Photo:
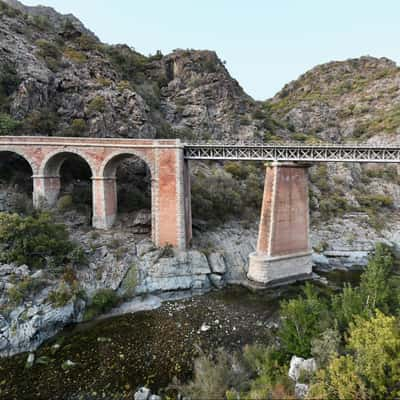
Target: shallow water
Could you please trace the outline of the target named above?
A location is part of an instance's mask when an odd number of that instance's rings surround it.
[[[221,347],[231,351],[239,350],[246,344],[257,342],[267,342],[272,336],[267,326],[276,316],[280,299],[296,296],[304,284],[295,284],[266,291],[254,291],[238,286],[232,286],[225,289],[189,299],[165,303],[157,310],[139,312],[69,327],[36,350],[36,364],[30,369],[25,368],[27,353],[0,360],[0,398],[11,399],[95,399],[99,398],[116,399],[132,398],[135,389],[140,385],[146,385],[156,392],[168,385],[174,377],[184,381],[190,377],[193,361],[200,349],[211,352]],[[71,368],[64,365],[67,359],[75,363]],[[205,332],[200,329],[203,324],[209,327]],[[55,349],[54,344],[59,344],[59,350]],[[336,279],[332,274],[328,279]],[[338,281],[344,277],[339,275]]]

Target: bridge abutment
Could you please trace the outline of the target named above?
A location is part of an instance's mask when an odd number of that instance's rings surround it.
[[[309,242],[309,210],[308,187],[308,166],[299,164],[275,162],[266,166],[266,173],[263,200],[260,219],[257,249],[255,253],[250,254],[248,276],[249,280],[262,284],[266,284],[308,276],[312,273],[311,252]]]

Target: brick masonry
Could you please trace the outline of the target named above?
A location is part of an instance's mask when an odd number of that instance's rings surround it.
[[[185,197],[190,189],[186,187],[188,181],[185,177],[187,164],[183,161],[183,148],[179,140],[106,139],[88,138],[28,137],[0,137],[0,151],[17,153],[29,163],[32,169],[33,185],[33,203],[38,207],[45,203],[51,207],[56,203],[60,189],[60,179],[59,172],[62,164],[69,154],[76,154],[87,162],[92,172],[93,214],[93,224],[95,228],[106,229],[111,227],[115,220],[117,213],[117,195],[115,175],[118,164],[121,160],[133,155],[143,159],[150,169],[152,176],[152,230],[153,240],[157,246],[163,246],[169,244],[181,249],[185,249],[191,234],[188,229],[187,198],[185,204]]]
[[[274,163],[267,165],[262,208],[259,229],[259,233],[256,252],[250,255],[248,276],[250,280],[267,283],[286,278],[311,274],[311,252],[309,242],[309,220],[308,175],[307,166],[290,163]]]

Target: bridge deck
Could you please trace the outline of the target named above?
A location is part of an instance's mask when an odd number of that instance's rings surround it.
[[[219,144],[184,144],[184,156],[186,159],[201,160],[248,160],[281,161],[318,162],[371,162],[400,163],[400,146],[394,146],[351,145],[339,145],[331,144],[317,145],[279,144],[261,144],[235,144],[231,145]]]
[[[114,147],[123,148],[183,148],[185,159],[200,160],[244,160],[277,161],[318,162],[363,162],[386,163],[400,163],[400,146],[383,146],[348,144],[341,145],[335,144],[326,144],[310,145],[289,143],[291,144],[240,142],[229,143],[225,142],[199,143],[184,143],[177,139],[139,139],[105,138],[59,137],[21,136],[1,136],[0,141],[0,146],[5,147],[15,145],[20,145],[33,147],[50,146],[94,147],[110,148]]]

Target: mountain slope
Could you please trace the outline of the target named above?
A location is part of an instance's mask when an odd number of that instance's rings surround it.
[[[145,137],[228,138],[261,136],[266,125],[271,125],[268,115],[263,112],[260,104],[251,99],[230,75],[215,53],[210,51],[178,50],[165,56],[158,52],[155,56],[146,57],[125,45],[110,46],[102,43],[73,16],[63,16],[48,7],[25,7],[15,0],[6,0],[10,5],[0,1],[0,86],[1,110],[20,123],[18,132],[28,134]],[[3,88],[11,76],[15,86]]]
[[[267,103],[275,118],[282,120],[289,127],[297,133],[297,137],[303,140],[315,138],[333,142],[358,141],[376,141],[395,142],[400,131],[400,68],[392,61],[386,58],[362,57],[361,58],[332,62],[315,67],[287,85],[271,99]]]

